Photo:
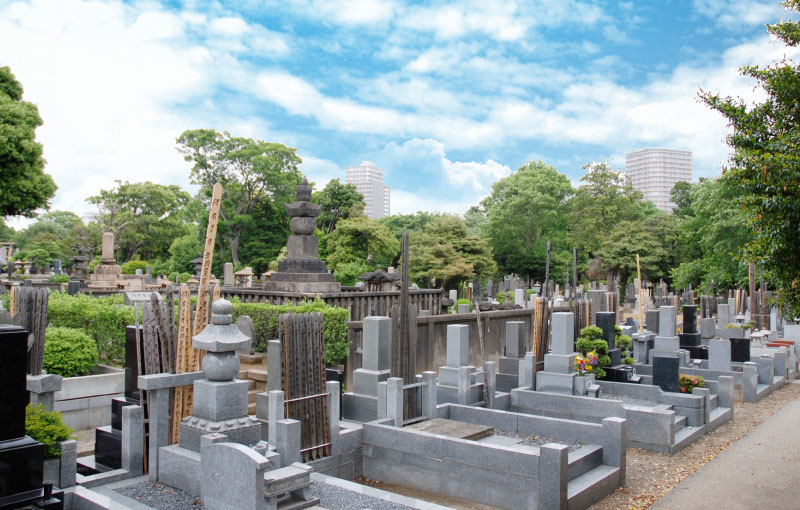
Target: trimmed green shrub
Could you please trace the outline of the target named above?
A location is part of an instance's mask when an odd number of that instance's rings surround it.
[[[451,309],[452,310],[456,312],[457,312],[458,308],[458,305],[463,304],[468,304],[470,308],[470,312],[473,311],[473,304],[467,299],[462,298],[457,300]]]
[[[615,340],[615,347],[620,349],[622,358],[625,359],[630,357],[632,353],[632,338],[627,335],[617,334]]]
[[[26,408],[26,435],[37,441],[45,445],[45,450],[44,454],[46,458],[58,458],[61,453],[57,443],[71,438],[72,431],[68,426],[64,424],[60,413],[56,412],[49,412],[44,409],[41,404],[34,406],[30,404]]]
[[[123,274],[132,275],[136,274],[136,269],[141,269],[142,273],[145,273],[146,267],[151,264],[147,261],[139,260],[132,260],[121,265],[121,269]]]
[[[582,356],[587,356],[589,352],[594,351],[598,358],[598,366],[592,371],[599,380],[605,377],[606,373],[603,367],[609,366],[611,362],[608,352],[608,344],[602,337],[602,329],[596,326],[588,326],[580,330],[580,335],[576,343],[576,347]]]
[[[233,316],[234,322],[240,315],[247,315],[251,317],[254,323],[255,335],[253,342],[253,349],[259,352],[266,352],[266,341],[279,338],[278,320],[281,314],[291,312],[300,313],[321,312],[324,318],[325,358],[326,365],[334,365],[340,363],[346,358],[349,348],[347,337],[347,323],[349,319],[349,311],[343,308],[329,306],[319,299],[312,301],[306,301],[293,305],[271,305],[264,303],[242,303],[233,301]]]
[[[53,283],[67,283],[69,280],[69,276],[65,274],[57,274],[59,275],[54,275],[50,277],[49,281]]]
[[[505,301],[506,297],[506,293],[502,291],[501,291],[496,294],[495,298],[498,303],[502,303]]]
[[[181,283],[185,283],[189,281],[193,276],[192,274],[188,273],[180,273],[178,276],[178,282]]]
[[[95,366],[98,360],[98,352],[96,343],[89,335],[78,329],[62,327],[48,327],[45,332],[45,339],[43,361],[43,367],[48,373],[57,374],[63,377],[69,377],[85,375]]]
[[[100,358],[103,363],[120,364],[124,358],[125,332],[126,326],[134,324],[134,312],[132,307],[123,305],[123,298],[122,294],[106,297],[94,297],[83,294],[73,296],[60,292],[52,292],[49,297],[48,312],[48,321],[50,326],[80,329],[95,340]]]

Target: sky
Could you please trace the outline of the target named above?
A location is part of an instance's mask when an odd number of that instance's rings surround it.
[[[729,155],[725,119],[698,102],[699,89],[756,101],[762,97],[752,81],[740,77],[741,64],[769,64],[784,58],[786,47],[770,39],[763,25],[791,16],[774,1],[738,0],[649,0],[614,2],[591,0],[402,2],[397,0],[304,0],[170,1],[0,0],[0,66],[9,66],[24,88],[23,99],[37,104],[45,124],[36,131],[43,146],[47,170],[59,188],[50,208],[83,214],[96,211],[85,198],[116,185],[114,180],[178,184],[195,193],[189,182],[190,166],[176,150],[176,139],[184,130],[207,128],[294,147],[303,161],[299,169],[320,189],[333,177],[344,181],[345,168],[369,159],[382,169],[391,191],[391,213],[412,213],[419,210],[462,213],[488,196],[492,183],[529,161],[543,160],[578,183],[586,164],[596,160],[624,170],[626,153],[649,147],[692,151],[695,177],[719,175]]]

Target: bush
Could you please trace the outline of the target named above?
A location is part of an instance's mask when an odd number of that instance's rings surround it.
[[[137,260],[132,260],[121,265],[122,273],[128,275],[132,275],[136,274],[136,269],[141,269],[142,273],[145,273],[146,267],[151,264],[147,261]]]
[[[506,293],[502,291],[501,291],[496,294],[495,298],[498,303],[502,303],[505,301],[506,297]]]
[[[609,366],[611,362],[608,352],[608,344],[602,337],[602,329],[596,326],[588,326],[580,330],[580,335],[576,343],[576,347],[582,356],[587,357],[590,352],[594,351],[598,359],[597,367],[593,371],[598,379],[605,377],[606,373],[603,367]]]
[[[461,298],[463,299],[458,299],[454,304],[452,308],[452,309],[456,313],[458,309],[458,305],[463,304],[468,304],[470,308],[470,312],[474,311],[473,310],[473,304],[467,299]]]
[[[349,348],[349,344],[347,340],[347,323],[349,319],[349,311],[343,308],[328,306],[320,299],[312,301],[306,301],[293,305],[271,305],[264,303],[242,303],[233,301],[233,316],[234,322],[240,315],[247,315],[251,317],[254,323],[255,335],[252,345],[253,349],[260,352],[266,351],[266,341],[279,338],[278,320],[281,314],[291,312],[300,313],[321,312],[324,318],[325,358],[326,365],[334,365],[340,363],[346,358]]]
[[[123,298],[122,294],[109,297],[93,297],[83,294],[78,294],[74,296],[59,292],[52,292],[49,299],[48,310],[48,321],[50,326],[80,329],[94,339],[101,361],[109,363],[120,364],[124,358],[125,334],[125,326],[134,324],[134,312],[132,307],[123,305]]]
[[[69,280],[69,276],[65,274],[57,274],[59,275],[54,275],[50,277],[49,281],[53,283],[67,283]]]
[[[36,406],[29,404],[26,409],[26,435],[45,445],[45,457],[50,458],[59,457],[61,453],[57,443],[71,438],[72,430],[64,424],[60,413],[56,412],[48,412],[40,404]]]
[[[620,349],[622,358],[627,358],[631,356],[632,341],[631,337],[627,335],[618,334],[615,339],[615,347]]]
[[[178,276],[178,283],[185,283],[189,281],[193,276],[192,274],[183,272],[185,273],[180,273]]]
[[[48,327],[45,332],[45,338],[43,362],[43,367],[48,373],[57,374],[63,377],[69,377],[85,375],[95,366],[98,360],[98,352],[97,345],[91,337],[79,329],[60,327]]]
[[[338,265],[334,274],[334,279],[344,286],[354,286],[361,274],[374,270],[374,266],[368,264],[362,261],[356,261]]]
[[[705,388],[706,386],[704,378],[700,376],[693,376],[680,374],[679,378],[680,392],[685,393],[691,394],[694,387]]]

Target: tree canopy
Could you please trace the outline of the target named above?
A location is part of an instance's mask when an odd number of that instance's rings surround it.
[[[749,262],[757,262],[779,286],[779,300],[785,315],[800,316],[800,206],[800,95],[800,66],[788,58],[767,66],[745,66],[740,69],[742,74],[755,80],[757,88],[764,92],[766,99],[752,105],[742,100],[702,91],[700,97],[709,107],[721,113],[733,131],[727,138],[727,143],[733,150],[729,165],[724,169],[722,178],[735,194],[735,199],[753,232],[753,238],[747,243],[743,258]],[[800,22],[789,20],[766,26],[768,32],[789,47],[800,46]],[[790,0],[782,3],[788,9],[800,12],[800,0]]]
[[[45,161],[42,155],[42,145],[35,141],[35,129],[43,124],[36,105],[22,100],[23,89],[8,67],[0,67],[0,166],[3,178],[0,188],[0,216],[19,216],[34,217],[37,208],[49,208],[49,201],[54,195],[57,188],[51,176],[44,172]]]
[[[337,221],[341,219],[348,219],[351,215],[363,213],[365,205],[364,198],[352,184],[342,184],[339,179],[331,179],[321,191],[313,192],[312,201],[322,206],[320,215],[317,219],[317,227],[326,234],[330,234],[335,229]]]
[[[277,205],[272,211],[277,211],[286,203],[294,200],[296,188],[302,178],[297,166],[302,162],[296,154],[296,149],[287,147],[282,144],[231,136],[228,132],[219,133],[212,129],[187,130],[177,139],[178,149],[184,156],[185,160],[194,163],[190,175],[191,183],[201,185],[203,199],[209,202],[213,185],[221,182],[224,190],[221,207],[218,231],[230,250],[231,260],[236,267],[240,264],[239,249],[243,230],[249,225],[253,226],[252,212],[260,201],[269,201]]]

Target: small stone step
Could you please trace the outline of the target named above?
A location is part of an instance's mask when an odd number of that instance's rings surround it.
[[[711,411],[710,416],[710,420],[708,426],[709,430],[713,430],[730,420],[732,416],[732,412],[730,408],[721,408],[717,407]]]
[[[590,470],[602,464],[602,447],[598,445],[587,445],[575,451],[569,453],[568,460],[568,480],[572,480],[584,474]]]
[[[570,510],[582,510],[601,500],[606,496],[616,491],[619,486],[619,480],[620,470],[616,467],[601,465],[569,482],[567,492],[568,506]]]
[[[718,406],[718,395],[716,394],[711,394],[709,398],[709,406],[712,410],[717,408]]]
[[[681,429],[685,427],[687,422],[687,417],[683,415],[676,415],[675,418],[675,431],[676,433]]]
[[[248,378],[252,379],[256,381],[267,382],[267,371],[263,369],[247,369]]]
[[[679,430],[676,430],[675,437],[675,442],[670,448],[670,454],[676,453],[690,444],[706,432],[706,426],[705,425],[697,427],[686,426]]]

